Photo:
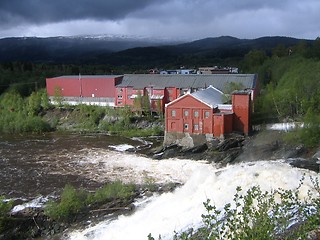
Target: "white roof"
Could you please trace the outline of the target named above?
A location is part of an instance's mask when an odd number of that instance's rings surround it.
[[[211,86],[209,86],[209,87],[203,90],[199,90],[199,91],[184,95],[165,105],[167,106],[172,104],[175,102],[180,100],[180,99],[185,97],[189,95],[193,96],[195,98],[201,102],[207,105],[212,108],[216,108],[219,105],[223,104],[223,99],[224,93],[219,90]]]
[[[190,94],[193,96],[197,99],[206,104],[209,105],[216,107],[221,104],[223,104],[223,99],[224,93],[219,90],[213,87],[214,86],[210,86],[204,90],[201,90]]]

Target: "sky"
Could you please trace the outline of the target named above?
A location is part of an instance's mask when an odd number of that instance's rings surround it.
[[[314,0],[0,0],[0,38],[11,37],[41,37],[87,35],[102,35],[107,34],[161,38],[194,40],[209,37],[230,36],[241,38],[251,39],[266,36],[285,36],[306,39],[315,39],[320,36],[320,0]]]

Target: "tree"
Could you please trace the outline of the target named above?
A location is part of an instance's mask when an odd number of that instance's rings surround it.
[[[41,108],[41,96],[37,92],[33,92],[27,99],[27,107],[28,115],[33,116],[35,116],[40,112]]]
[[[138,114],[139,112],[140,117],[142,114],[142,98],[141,91],[139,91],[138,90],[137,95],[134,99],[134,104],[133,102],[134,108],[134,109]]]
[[[272,51],[272,55],[280,58],[283,57],[288,56],[288,51],[284,45],[282,44],[280,44],[276,46]]]
[[[54,101],[60,108],[63,104],[63,102],[62,91],[60,87],[56,86],[54,89]]]
[[[231,99],[232,101],[231,96],[232,92],[237,91],[235,90],[240,90],[244,89],[244,85],[240,82],[230,82],[230,84],[229,82],[225,88],[225,92],[224,90],[225,93],[223,97],[224,104],[225,103],[230,103],[231,105]]]
[[[244,56],[243,65],[243,70],[248,72],[252,69],[258,66],[260,66],[264,63],[267,58],[267,57],[266,53],[262,50],[252,50]]]

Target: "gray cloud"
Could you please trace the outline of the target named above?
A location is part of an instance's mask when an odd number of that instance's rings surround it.
[[[267,0],[141,0],[47,0],[0,0],[0,36],[32,36],[50,36],[61,35],[98,34],[108,33],[117,34],[174,37],[190,38],[194,39],[213,36],[229,35],[242,38],[252,38],[270,35],[279,35],[313,39],[320,35],[320,0]]]
[[[154,3],[158,0],[114,0],[116,1],[108,0],[51,0],[47,1],[39,0],[1,0],[0,5],[0,23],[3,25],[13,25],[19,22],[25,22],[41,24],[42,23],[48,23],[84,19],[111,20],[122,19],[129,13],[145,7]]]

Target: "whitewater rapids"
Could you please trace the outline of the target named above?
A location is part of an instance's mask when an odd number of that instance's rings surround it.
[[[251,186],[259,185],[263,191],[268,191],[279,188],[288,189],[292,189],[297,188],[301,180],[305,175],[305,180],[300,190],[300,197],[303,198],[307,196],[308,189],[313,191],[313,185],[310,180],[310,176],[314,178],[320,176],[316,173],[302,169],[294,168],[280,160],[278,161],[263,161],[233,165],[223,168],[219,168],[207,163],[194,161],[173,159],[157,161],[140,156],[135,156],[122,153],[114,153],[112,157],[107,161],[103,161],[105,169],[114,169],[128,181],[133,181],[140,182],[147,177],[154,179],[155,182],[180,182],[185,184],[173,192],[151,197],[146,204],[137,204],[137,210],[130,216],[120,216],[115,220],[104,221],[84,229],[74,231],[69,234],[68,238],[72,240],[97,239],[109,240],[126,239],[147,239],[148,233],[157,239],[160,235],[162,239],[172,239],[175,231],[180,232],[192,228],[199,228],[202,224],[201,214],[206,212],[203,204],[207,199],[211,199],[211,203],[221,208],[227,203],[232,201],[237,186],[241,186],[243,195]],[[99,154],[96,158],[101,161],[105,156]],[[103,165],[100,165],[101,171],[103,172]]]

